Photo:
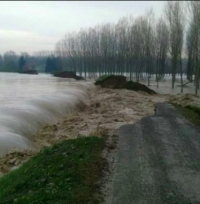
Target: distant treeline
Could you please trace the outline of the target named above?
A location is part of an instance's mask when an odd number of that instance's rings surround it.
[[[49,73],[60,71],[75,71],[79,73],[80,75],[84,74],[84,70],[85,71],[91,74],[94,73],[107,74],[120,73],[124,73],[127,71],[123,67],[126,67],[126,64],[123,66],[122,65],[120,70],[117,70],[117,65],[115,65],[115,68],[110,70],[109,67],[113,67],[109,65],[107,70],[103,66],[97,70],[98,66],[94,64],[90,66],[90,64],[86,59],[85,61],[86,65],[86,69],[83,69],[83,64],[80,63],[82,57],[80,56],[76,58],[73,58],[73,62],[71,57],[67,57],[63,58],[59,56],[56,56],[55,53],[47,51],[37,52],[33,55],[30,55],[26,52],[22,52],[21,55],[17,55],[14,51],[9,51],[4,54],[4,56],[0,55],[0,71],[9,72],[17,72],[24,69],[35,69],[40,72],[44,72]],[[167,56],[165,64],[165,68],[162,72],[163,76],[166,74],[171,74],[172,72],[171,59]],[[183,61],[183,72],[187,74],[187,59],[182,59]],[[141,73],[145,73],[146,70],[144,68],[141,68]],[[152,68],[152,74],[155,74],[156,72],[154,68]],[[178,71],[176,72],[180,73],[180,66],[178,64]],[[143,61],[145,60],[144,58]],[[63,62],[64,59],[64,64]]]
[[[44,72],[49,73],[56,71],[61,71],[62,69],[60,58],[55,56],[52,52],[46,51],[42,51],[34,53],[34,55],[30,55],[26,52],[22,52],[19,56],[13,51],[9,51],[5,53],[4,52],[4,56],[0,55],[0,71],[9,72],[17,72],[23,70],[27,70],[34,69],[40,72]]]

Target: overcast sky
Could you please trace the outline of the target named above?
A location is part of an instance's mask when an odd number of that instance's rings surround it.
[[[147,9],[153,8],[156,16],[162,15],[164,3],[163,1],[93,1],[51,1],[47,2],[41,1],[20,1],[12,2],[0,1],[0,55],[9,50],[12,50],[19,54],[26,51],[30,54],[36,51],[45,50],[54,50],[55,43],[63,37],[67,32],[76,31],[83,27],[95,26],[93,25],[109,22],[117,22],[119,18],[131,14],[134,16],[144,14]]]

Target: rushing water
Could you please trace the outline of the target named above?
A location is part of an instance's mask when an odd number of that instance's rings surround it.
[[[91,83],[85,82],[76,82],[72,79],[65,79],[53,77],[47,74],[31,75],[12,73],[0,73],[0,155],[4,154],[10,149],[15,147],[24,149],[25,148],[34,148],[34,144],[32,141],[32,136],[38,128],[45,124],[50,124],[54,123],[70,112],[76,109],[76,107],[87,101],[88,95],[87,96],[88,91],[91,87]]]
[[[4,154],[10,149],[16,147],[20,149],[29,148],[34,148],[33,136],[36,131],[45,124],[52,124],[56,122],[61,118],[77,108],[80,105],[88,101],[88,92],[92,87],[91,82],[76,82],[72,79],[65,79],[53,77],[47,74],[31,75],[12,73],[0,73],[0,155]],[[174,94],[180,93],[180,87],[176,87],[181,82],[178,76],[178,81],[175,86],[175,89],[171,89],[171,76],[167,76],[159,84],[159,88],[157,88],[154,77],[151,78],[151,84],[150,88],[159,93]],[[193,82],[184,88],[184,93],[195,93],[195,88]],[[147,81],[140,82],[147,84]]]

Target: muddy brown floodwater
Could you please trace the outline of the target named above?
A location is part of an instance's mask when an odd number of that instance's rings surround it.
[[[52,145],[63,140],[76,138],[79,136],[98,136],[100,137],[105,135],[112,137],[120,126],[127,124],[133,124],[137,122],[145,116],[151,115],[155,115],[155,104],[160,102],[171,101],[177,102],[184,100],[180,97],[190,98],[186,100],[188,103],[196,101],[198,104],[199,99],[190,94],[185,94],[173,96],[169,94],[162,94],[150,95],[146,93],[120,89],[105,89],[98,87],[96,87],[90,91],[88,103],[84,105],[54,125],[47,125],[40,129],[34,136],[34,143],[39,147],[35,150],[13,150],[0,158],[0,175],[18,167],[21,164],[26,161],[42,149],[43,147]]]

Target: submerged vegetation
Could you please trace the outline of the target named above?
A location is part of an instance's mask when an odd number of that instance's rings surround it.
[[[13,203],[22,204],[33,203],[68,204],[74,204],[99,203],[100,197],[94,194],[99,191],[97,182],[101,176],[105,163],[101,155],[103,149],[105,144],[105,139],[96,137],[89,137],[81,138],[76,139],[66,140],[51,147],[43,149],[42,151],[25,163],[18,169],[12,171],[0,179],[0,204],[8,204]]]

